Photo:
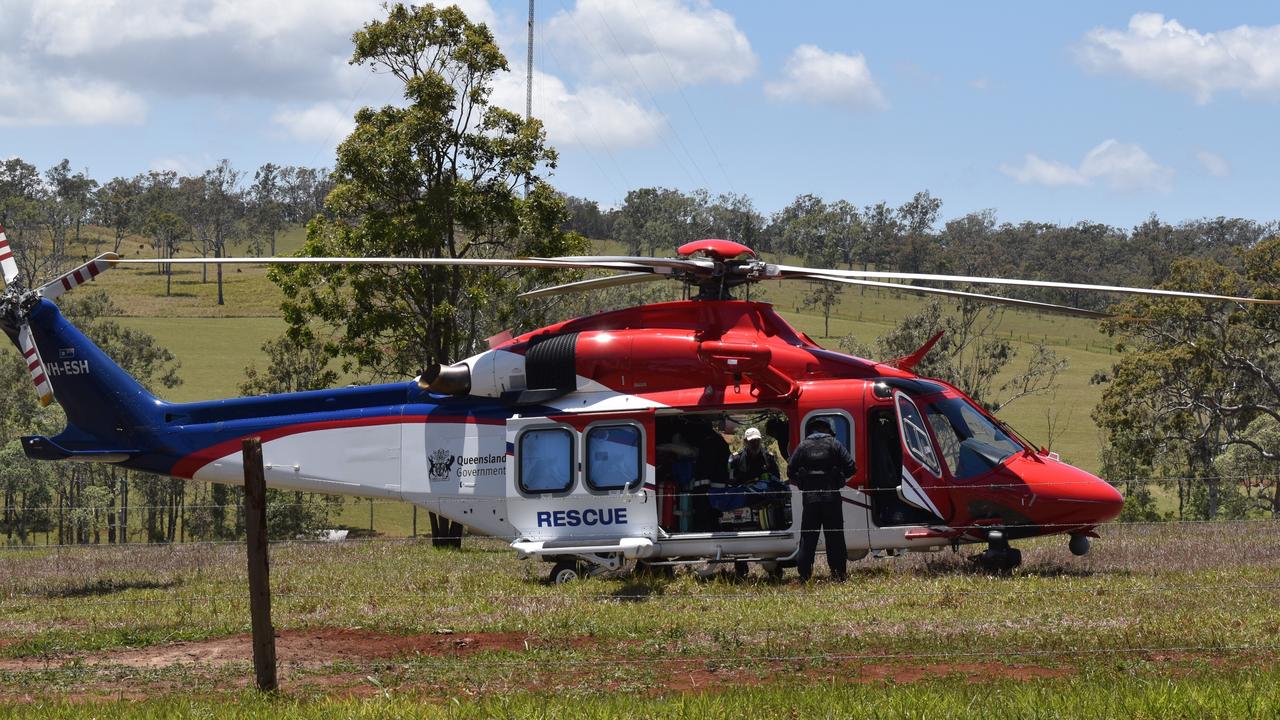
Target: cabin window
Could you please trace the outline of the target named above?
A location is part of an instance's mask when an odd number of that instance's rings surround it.
[[[535,494],[565,492],[572,486],[574,466],[573,435],[569,430],[557,427],[530,429],[521,434],[518,443],[518,476],[521,489],[526,492]]]
[[[907,449],[915,460],[936,476],[941,477],[940,464],[925,426],[925,422],[915,404],[905,395],[899,393],[897,397],[898,411],[902,427],[902,439]]]
[[[586,434],[586,478],[589,487],[596,490],[615,490],[624,489],[638,483],[641,477],[643,459],[641,450],[642,436],[639,428],[634,425],[627,424],[592,427]]]

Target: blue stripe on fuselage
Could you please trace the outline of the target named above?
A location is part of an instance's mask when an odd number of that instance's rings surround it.
[[[470,421],[502,422],[512,414],[510,407],[496,400],[484,398],[440,396],[424,392],[413,382],[179,404],[164,403],[163,425],[142,429],[142,435],[148,439],[140,454],[122,464],[127,467],[169,475],[181,461],[210,448],[253,435],[320,423],[385,419],[392,422],[401,417],[421,417]],[[521,408],[526,412],[537,409]]]

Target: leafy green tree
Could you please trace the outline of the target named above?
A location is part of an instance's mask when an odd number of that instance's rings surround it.
[[[113,234],[112,252],[120,253],[126,238],[132,232],[139,232],[142,224],[140,214],[143,192],[141,176],[134,178],[117,177],[106,183],[97,191],[95,205],[96,213],[95,218],[98,224],[111,230]],[[95,253],[101,248],[95,247]]]
[[[1117,337],[1120,357],[1107,377],[1102,399],[1094,413],[1095,421],[1107,435],[1109,452],[1129,462],[1176,477],[1180,517],[1214,518],[1225,512],[1237,512],[1239,487],[1222,480],[1218,458],[1227,451],[1230,462],[1240,467],[1250,454],[1258,464],[1280,460],[1280,448],[1258,422],[1264,416],[1280,422],[1280,325],[1273,308],[1168,298],[1138,298],[1121,303],[1103,329]],[[1208,259],[1184,260],[1173,264],[1165,287],[1224,294],[1280,297],[1280,237],[1261,242],[1243,255],[1243,272]]]
[[[617,213],[613,227],[614,237],[625,245],[628,253],[650,255],[673,253],[678,246],[698,238],[694,222],[699,210],[697,200],[672,189],[652,187],[632,190],[627,193],[622,206]]]
[[[276,253],[277,236],[285,224],[286,213],[281,168],[273,163],[264,163],[255,173],[254,180],[248,191],[248,217],[250,229],[250,252],[260,255],[264,249],[273,257]]]
[[[333,187],[325,203],[332,216],[311,220],[303,255],[469,258],[558,255],[586,249],[579,237],[559,229],[566,218],[564,200],[539,177],[540,168],[553,168],[557,156],[546,144],[542,124],[489,104],[494,76],[508,67],[487,26],[472,23],[458,7],[410,6],[391,6],[385,19],[369,23],[354,35],[353,63],[394,76],[403,83],[405,105],[360,109],[354,131],[339,147]],[[516,305],[511,298],[522,289],[553,278],[553,274],[481,270],[456,266],[402,268],[294,266],[277,268],[271,275],[285,293],[284,311],[292,339],[305,344],[320,336],[331,354],[343,357],[345,367],[373,374],[412,374],[429,358],[456,359],[476,349],[482,340],[512,324],[530,326],[544,318],[537,304]],[[527,199],[520,196],[527,180],[530,188]]]

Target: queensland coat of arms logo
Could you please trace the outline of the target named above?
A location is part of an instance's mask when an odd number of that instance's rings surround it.
[[[456,456],[442,448],[436,450],[428,456],[429,468],[429,478],[432,482],[445,480],[449,479],[451,469],[456,460]]]

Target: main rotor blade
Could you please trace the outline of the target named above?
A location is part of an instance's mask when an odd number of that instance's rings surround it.
[[[972,299],[999,304],[1029,308],[1044,312],[1098,319],[1103,319],[1111,316],[1104,313],[1074,307],[985,294],[924,286],[919,286],[827,276],[817,274],[809,275],[795,273],[784,275],[783,279],[798,279],[831,282],[909,292],[924,295],[939,295]]]
[[[639,272],[607,277],[589,279],[553,286],[538,289],[522,293],[517,297],[524,298],[535,298],[621,286],[666,279],[666,275],[649,272]]]
[[[19,277],[19,268],[4,230],[3,226],[0,226],[0,276],[2,276],[5,286],[11,285]]]
[[[80,285],[94,280],[97,276],[111,267],[119,260],[119,256],[109,252],[101,255],[93,260],[83,264],[41,287],[38,292],[47,299],[54,300],[69,291]]]
[[[371,265],[396,266],[468,266],[491,267],[525,267],[559,269],[596,269],[626,271],[644,271],[648,266],[618,261],[584,261],[565,259],[520,258],[516,259],[493,258],[421,258],[377,257],[226,257],[222,258],[133,258],[117,260],[116,264],[147,265]]]
[[[709,260],[663,258],[643,256],[563,256],[555,258],[535,258],[537,259],[589,263],[621,263],[654,268],[667,268],[673,270],[686,270],[690,271],[713,270],[714,264]]]
[[[53,401],[53,393],[47,371],[34,340],[29,324],[23,322],[19,330],[18,338],[20,351],[22,352],[24,364],[26,363],[41,406],[47,406]]]
[[[1175,297],[1203,300],[1211,300],[1270,305],[1280,304],[1280,299],[1263,299],[1206,293],[1150,288],[1144,288],[1049,281],[917,273],[820,269],[797,266],[778,266],[784,275],[788,273],[798,273],[804,275],[820,275],[833,278],[870,279],[896,279],[951,283],[1000,285],[1089,291],[1152,296]]]

